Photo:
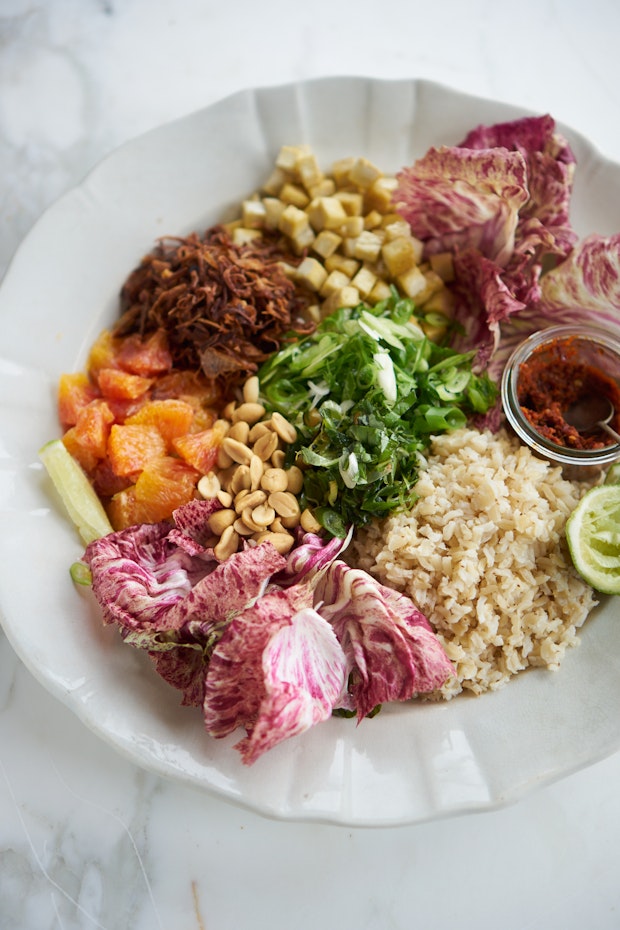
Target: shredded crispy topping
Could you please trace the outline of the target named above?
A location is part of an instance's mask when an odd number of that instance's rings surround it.
[[[299,260],[286,254],[277,240],[262,238],[242,246],[234,244],[227,230],[219,225],[207,230],[202,238],[196,232],[184,237],[164,237],[128,277],[121,291],[121,317],[115,330],[117,336],[139,331],[141,336],[158,329],[165,330],[175,365],[182,368],[201,369],[207,377],[230,386],[252,374],[267,357],[279,349],[288,333],[308,333],[315,327],[303,315],[308,302],[284,273],[279,260],[295,263]]]

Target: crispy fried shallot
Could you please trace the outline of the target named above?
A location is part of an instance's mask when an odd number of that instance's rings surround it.
[[[304,315],[308,302],[284,273],[279,261],[284,260],[292,264],[298,261],[282,250],[276,240],[258,239],[244,245],[235,245],[225,227],[216,226],[207,230],[202,238],[196,232],[184,237],[163,238],[128,277],[121,291],[121,317],[115,329],[117,336],[137,332],[142,336],[159,329],[166,333],[176,367],[200,370],[209,378],[231,386],[255,372],[263,361],[279,348],[288,333],[308,333],[315,327]]]

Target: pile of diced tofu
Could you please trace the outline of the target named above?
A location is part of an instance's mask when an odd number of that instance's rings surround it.
[[[310,310],[318,320],[340,307],[352,307],[362,302],[374,304],[390,295],[390,285],[395,285],[401,295],[409,297],[424,311],[449,317],[453,302],[452,294],[446,286],[453,278],[451,253],[442,253],[423,262],[423,243],[412,235],[408,223],[395,211],[393,197],[397,184],[396,177],[385,175],[365,157],[349,157],[336,161],[325,174],[309,146],[282,146],[276,160],[274,170],[259,191],[243,202],[241,218],[227,225],[236,243],[243,244],[266,231],[279,231],[289,242],[291,252],[301,258],[298,265],[285,265],[285,270],[295,283],[317,296]]]

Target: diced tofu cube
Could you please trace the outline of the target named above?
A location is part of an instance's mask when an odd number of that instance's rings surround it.
[[[316,158],[314,154],[309,153],[300,157],[296,163],[296,170],[300,181],[304,186],[308,190],[319,183],[323,178],[323,174],[319,166]]]
[[[377,209],[382,213],[386,213],[394,209],[393,196],[398,184],[395,178],[389,177],[379,177],[369,186],[365,193],[365,209],[368,213],[371,209]]]
[[[363,261],[373,262],[377,260],[381,251],[382,241],[382,237],[376,232],[365,230],[355,239],[355,244],[353,253],[353,257],[357,258]]]
[[[432,269],[446,284],[454,280],[454,270],[452,253],[448,252],[442,252],[431,256],[429,260]]]
[[[336,186],[334,181],[332,178],[324,177],[319,182],[308,187],[307,190],[309,195],[312,199],[325,196],[325,197],[334,195],[336,191]]]
[[[425,290],[418,295],[418,302],[423,303],[429,299],[434,294],[443,289],[445,286],[443,281],[435,271],[431,270],[424,272],[426,284]]]
[[[316,259],[312,257],[306,257],[299,265],[297,269],[296,279],[297,283],[313,291],[320,291],[323,284],[328,276],[327,272],[323,265]]]
[[[378,210],[373,210],[364,217],[364,228],[369,229],[374,229],[382,226],[382,215]]]
[[[277,197],[264,197],[263,202],[265,213],[265,218],[264,222],[265,228],[272,230],[278,229],[281,216],[285,208],[285,204]]]
[[[244,245],[263,235],[259,229],[247,228],[240,226],[233,230],[232,235],[232,240],[235,245]]]
[[[310,151],[308,146],[297,146],[283,145],[276,158],[276,166],[292,174],[296,172],[297,162]]]
[[[338,233],[344,238],[353,237],[359,237],[364,230],[364,219],[360,214],[355,216],[348,216],[338,229]]]
[[[335,253],[325,259],[325,268],[330,272],[335,270],[342,271],[349,279],[353,278],[360,266],[359,262],[353,258],[349,258],[339,253]]]
[[[350,284],[350,278],[343,271],[337,270],[332,270],[327,276],[320,289],[321,296],[326,298],[334,292],[339,291]]]
[[[286,204],[292,204],[302,209],[306,207],[310,201],[308,194],[300,185],[288,182],[283,185],[280,191],[279,198]]]
[[[423,292],[426,287],[426,280],[424,275],[416,265],[397,278],[397,283],[405,295],[415,300],[419,294]]]
[[[313,228],[317,232],[323,229],[338,229],[346,219],[346,215],[342,204],[334,197],[320,197],[314,199],[307,208],[308,217]]]
[[[342,241],[342,237],[330,230],[324,230],[319,232],[313,243],[313,249],[317,254],[321,255],[323,259],[327,259],[336,252]]]
[[[337,187],[343,187],[351,184],[349,174],[355,163],[355,157],[346,157],[336,161],[333,163],[331,172]]]
[[[294,280],[297,271],[297,267],[286,262],[281,260],[278,263],[279,266],[284,273],[289,279]]]
[[[309,220],[306,212],[292,204],[286,205],[281,214],[278,227],[281,232],[289,237],[294,238],[303,230],[309,227]]]
[[[451,317],[453,313],[455,304],[455,298],[453,294],[448,288],[444,288],[434,293],[424,304],[424,311],[428,313],[435,312]]]
[[[311,247],[315,238],[314,232],[309,224],[296,231],[298,232],[291,238],[292,247],[295,254],[300,255]]]
[[[355,307],[360,301],[359,293],[355,287],[349,285],[331,293],[322,305],[322,311],[324,315],[329,314],[342,307]]]
[[[261,188],[267,195],[274,196],[278,196],[282,187],[289,179],[289,177],[283,169],[276,167]]]
[[[383,228],[385,232],[385,236],[386,240],[390,240],[402,237],[411,238],[411,231],[408,222],[402,218],[398,218],[389,223],[383,223]]]
[[[368,297],[372,303],[377,303],[382,300],[388,299],[391,295],[391,289],[387,282],[379,278],[378,277]]]
[[[382,217],[382,226],[387,229],[391,224],[398,223],[403,223],[405,222],[399,214],[395,213],[385,213]]]
[[[357,288],[362,298],[367,298],[370,294],[377,280],[376,274],[367,266],[363,265],[351,281],[352,285]]]
[[[345,190],[339,190],[334,195],[341,203],[345,211],[348,216],[359,216],[362,214],[363,206],[363,195],[358,192]]]
[[[381,251],[381,255],[390,275],[395,278],[403,274],[411,268],[417,265],[415,248],[410,236],[401,236],[385,242],[382,247]]]
[[[382,176],[382,172],[374,164],[364,157],[361,157],[356,159],[354,164],[349,172],[349,176],[350,182],[362,189],[368,189],[376,180]]]
[[[242,203],[242,225],[248,228],[259,229],[265,225],[266,213],[265,206],[261,200],[247,200]]]

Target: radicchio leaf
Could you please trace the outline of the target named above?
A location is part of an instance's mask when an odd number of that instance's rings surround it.
[[[518,316],[540,300],[543,269],[566,258],[577,239],[568,216],[576,160],[566,140],[557,132],[554,120],[548,115],[514,120],[472,130],[458,147],[429,150],[426,156],[398,175],[399,184],[394,201],[411,226],[413,233],[423,241],[427,256],[445,249],[454,251],[456,311],[455,320],[464,328],[453,344],[460,351],[477,350],[475,370],[484,370],[500,344],[500,323]],[[497,366],[488,369],[493,377]]]
[[[442,686],[454,673],[453,666],[427,620],[409,598],[380,584],[366,572],[352,568],[338,560],[320,577],[315,590],[315,603],[323,616],[330,621],[347,658],[350,691],[359,721],[381,703],[406,700],[417,694],[431,691]]]
[[[249,735],[237,745],[245,763],[250,765],[263,753],[281,741],[305,730],[328,717],[344,686],[346,661],[330,625],[312,609],[312,594],[309,585],[297,585],[291,588],[271,590],[252,606],[234,618],[214,650],[206,677],[204,712],[207,731],[216,738],[225,736],[243,726]]]

